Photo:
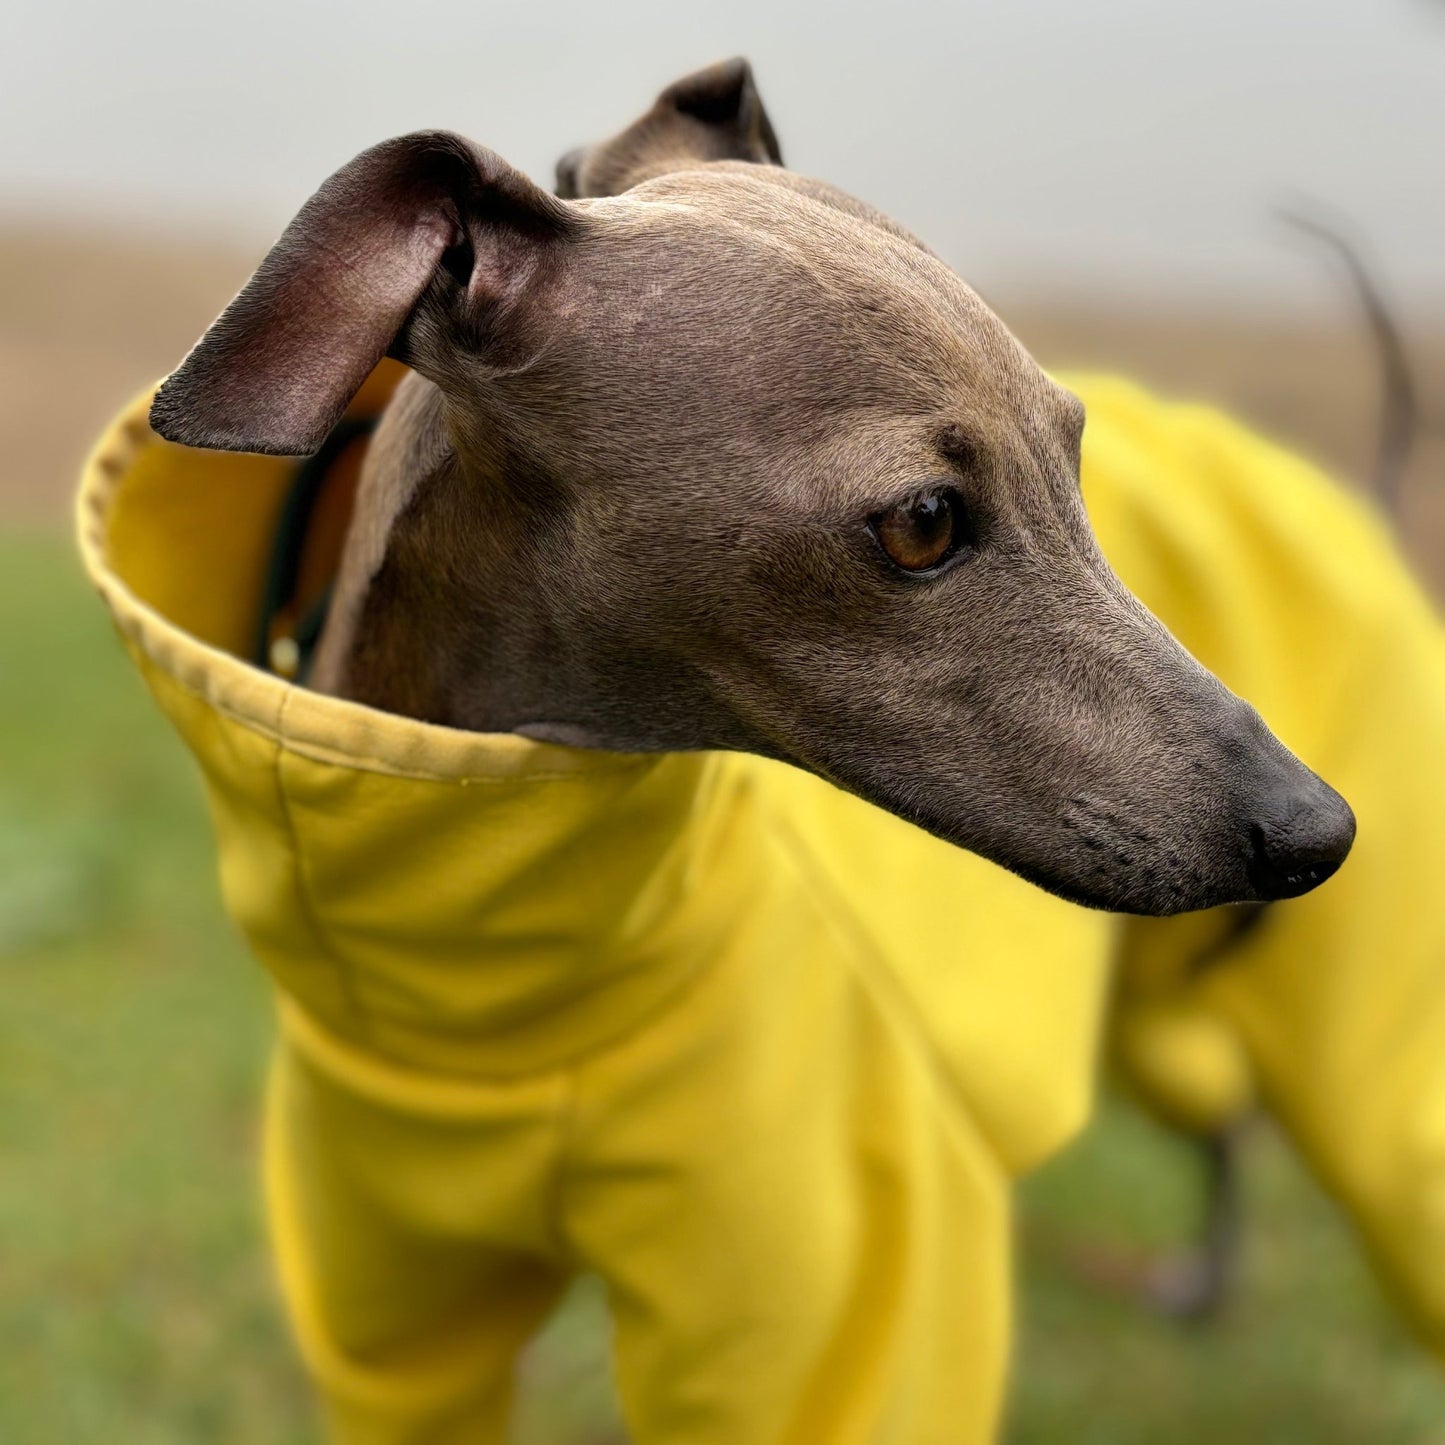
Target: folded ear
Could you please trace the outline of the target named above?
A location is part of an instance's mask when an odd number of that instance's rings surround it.
[[[296,455],[316,451],[376,363],[389,353],[428,371],[427,356],[413,354],[408,335],[419,302],[452,309],[479,348],[497,340],[532,284],[581,225],[581,212],[547,194],[491,152],[449,132],[420,132],[384,142],[360,154],[324,183],[290,224],[259,269],[160,389],[151,408],[151,424],[162,437],[196,447]]]
[[[728,147],[729,158],[782,165],[782,158],[778,140],[765,110],[748,61],[740,56],[715,64],[679,80],[662,92],[658,105],[670,104],[679,112],[713,127],[731,143]]]
[[[780,148],[746,60],[738,57],[693,73],[665,89],[645,115],[617,135],[596,145],[577,147],[557,163],[557,194],[568,198],[618,195],[643,179],[683,167],[683,163],[739,160],[765,164],[782,164]]]

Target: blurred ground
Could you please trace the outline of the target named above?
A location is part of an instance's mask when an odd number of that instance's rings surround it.
[[[264,985],[219,912],[207,825],[192,770],[152,709],[79,576],[64,525],[83,450],[119,402],[172,365],[248,272],[255,258],[131,236],[0,234],[0,820],[0,1439],[8,1445],[299,1442],[318,1439],[306,1391],[284,1335],[260,1227],[253,1159],[268,1023]],[[1085,1141],[1029,1185],[1024,1202],[1024,1334],[1010,1445],[1233,1445],[1245,1441],[1357,1445],[1445,1445],[1445,1380],[1408,1340],[1378,1296],[1332,1210],[1268,1134],[1250,1150],[1246,1277],[1229,1316],[1212,1330],[1178,1330],[1079,1282],[1078,1258],[1112,1259],[1185,1237],[1197,1203],[1188,1155],[1123,1108],[1110,1108]],[[1342,288],[1338,315],[1313,325],[1204,316],[1122,315],[1096,307],[999,305],[1046,362],[1118,365],[1174,392],[1214,397],[1358,480],[1371,463],[1376,409],[1374,362]],[[595,1445],[616,1439],[604,1374],[605,1337],[596,1293],[582,1292],[527,1362],[520,1445]],[[1445,582],[1445,334],[1402,312],[1427,393],[1425,427],[1407,495],[1407,542],[1438,585]]]

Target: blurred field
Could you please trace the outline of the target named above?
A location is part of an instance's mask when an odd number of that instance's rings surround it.
[[[118,402],[175,362],[255,258],[120,237],[8,235],[0,240],[0,814],[0,1437],[6,1445],[312,1442],[317,1426],[281,1323],[260,1224],[253,1159],[269,1017],[264,985],[219,911],[208,831],[192,769],[149,704],[74,566],[63,518],[83,448]],[[1246,1275],[1230,1315],[1212,1330],[1179,1330],[1081,1282],[1079,1262],[1124,1258],[1186,1236],[1196,1204],[1189,1156],[1125,1109],[1112,1106],[1086,1140],[1029,1185],[1024,1203],[1024,1337],[1009,1441],[1019,1445],[1229,1445],[1252,1441],[1350,1445],[1445,1445],[1445,1382],[1392,1319],[1333,1212],[1271,1136],[1259,1135],[1250,1154]],[[1343,292],[1339,316],[1315,325],[1121,316],[1059,306],[1002,309],[1048,362],[1112,361],[1176,391],[1214,396],[1357,478],[1367,469],[1373,437],[1375,372]],[[616,1441],[605,1380],[605,1336],[596,1292],[582,1291],[527,1362],[519,1443]],[[1438,585],[1445,577],[1445,333],[1429,332],[1404,315],[1429,391],[1425,433],[1406,497],[1409,544]]]

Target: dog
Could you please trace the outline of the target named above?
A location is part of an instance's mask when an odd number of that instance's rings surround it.
[[[226,900],[280,985],[281,1032],[266,1135],[271,1217],[293,1320],[341,1440],[503,1439],[513,1360],[575,1270],[595,1270],[610,1290],[624,1409],[639,1441],[985,1441],[994,1438],[1008,1344],[1009,1183],[1082,1124],[1118,922],[1095,908],[1150,915],[1288,898],[1269,937],[1284,967],[1333,935],[1354,835],[1352,810],[1125,590],[1096,544],[1079,490],[1084,409],[925,246],[862,202],[788,171],[748,67],[736,61],[681,80],[619,138],[565,158],[554,197],[472,142],[431,132],[374,146],[327,181],[178,370],[97,451],[80,502],[86,560],[158,698],[203,763],[217,825]],[[1339,572],[1328,541],[1366,526],[1326,485],[1212,416],[1172,411],[1118,383],[1088,385],[1090,506],[1158,610],[1262,694],[1314,752],[1339,739],[1333,713],[1280,691],[1292,668],[1335,682],[1374,620]],[[293,456],[319,448],[388,355],[407,365],[370,441],[311,683],[303,690],[241,663],[247,596]],[[1304,604],[1271,592],[1256,615],[1197,605],[1212,565],[1199,535],[1296,535],[1310,515]],[[1402,592],[1393,633],[1424,635]],[[1373,781],[1354,750],[1337,749],[1344,772]]]
[[[1077,487],[1083,407],[1049,380],[976,296],[907,233],[840,192],[757,162],[771,128],[738,67],[684,81],[624,137],[568,166],[583,188],[624,189],[626,196],[559,202],[482,149],[444,134],[402,138],[359,156],[310,201],[237,299],[158,392],[151,419],[160,435],[189,446],[297,454],[319,448],[367,374],[389,352],[413,368],[377,434],[313,684],[374,707],[436,723],[624,752],[717,749],[752,752],[793,763],[1076,902],[1147,914],[1290,896],[1321,883],[1346,857],[1355,829],[1347,804],[1277,744],[1254,711],[1225,691],[1118,584],[1093,543]],[[731,135],[740,159],[716,158]]]

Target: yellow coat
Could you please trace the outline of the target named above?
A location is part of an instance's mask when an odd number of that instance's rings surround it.
[[[1356,807],[1361,839],[1346,870],[1318,893],[1284,906],[1241,958],[1194,980],[1183,968],[1197,920],[1135,926],[1069,906],[796,770],[740,754],[619,756],[441,729],[316,695],[242,663],[288,463],[176,448],[148,432],[144,398],[119,420],[91,458],[79,503],[83,555],[151,689],[200,762],[213,809],[226,903],[280,987],[280,1040],[268,1118],[267,1170],[275,1241],[299,1336],[342,1441],[502,1440],[514,1354],[578,1269],[603,1277],[615,1319],[618,1383],[634,1438],[694,1445],[981,1442],[994,1438],[1009,1340],[1009,1181],[1064,1143],[1088,1116],[1111,958],[1128,932],[1125,1008],[1183,1010],[1278,1110],[1425,1310],[1445,1320],[1440,1200],[1415,1186],[1445,1155],[1445,1007],[1432,985],[1445,923],[1429,905],[1445,737],[1445,656],[1435,622],[1371,519],[1302,464],[1205,411],[1169,407],[1118,381],[1074,380],[1089,409],[1085,491],[1106,551],[1128,583]]]
[[[1133,920],[1123,932],[1109,1050],[1125,1079],[1161,1117],[1185,1129],[1211,1130],[1259,1103],[1282,1122],[1321,1183],[1345,1206],[1377,1271],[1428,1347],[1445,1358],[1445,847],[1445,630],[1378,518],[1302,460],[1205,409],[1164,407],[1115,382],[1108,393],[1128,408],[1128,429],[1095,428],[1093,399],[1085,466],[1086,496],[1105,550],[1126,582],[1202,661],[1257,706],[1277,734],[1345,795],[1360,822],[1356,845],[1341,873],[1313,895],[1274,907],[1236,945],[1214,952],[1229,922],[1217,911],[1171,920]]]

